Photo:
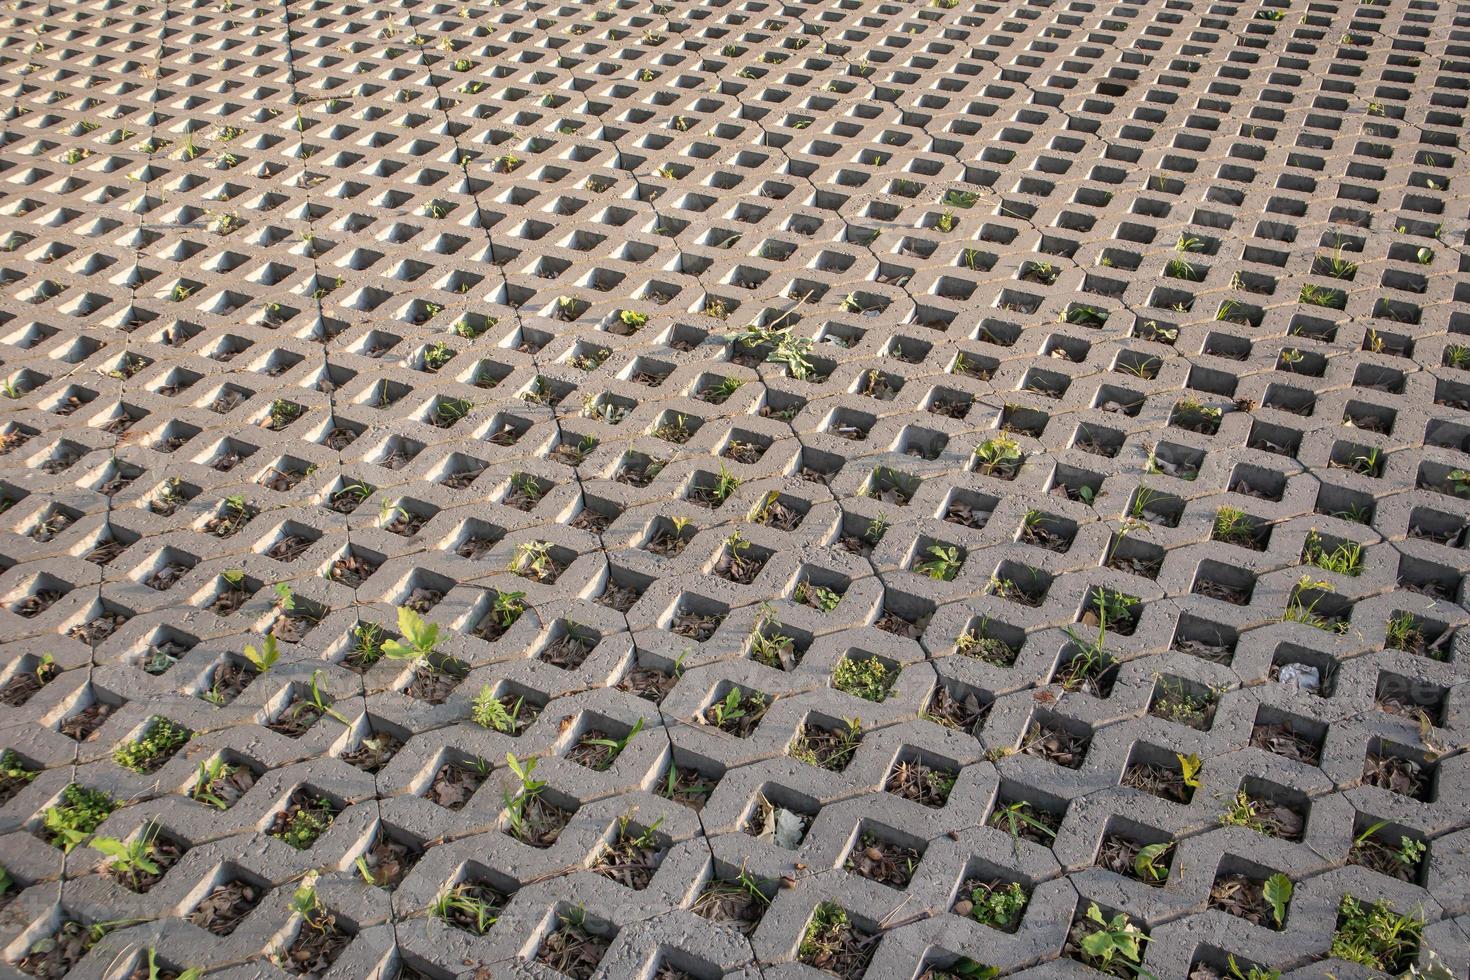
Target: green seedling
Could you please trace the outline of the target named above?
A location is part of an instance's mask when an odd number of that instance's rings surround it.
[[[115,763],[127,769],[140,773],[148,771],[160,760],[171,755],[184,745],[193,736],[190,731],[160,716],[153,716],[143,736],[116,749],[113,755]]]
[[[429,915],[448,921],[452,920],[465,925],[477,935],[485,935],[498,921],[499,911],[495,906],[472,893],[462,884],[440,894],[428,908]]]
[[[931,558],[913,565],[915,571],[937,581],[953,581],[963,564],[963,560],[959,554],[958,548],[952,546],[932,545],[925,550]]]
[[[1283,926],[1288,905],[1294,889],[1291,880],[1284,874],[1278,872],[1271,875],[1266,881],[1263,888],[1264,897],[1270,903],[1274,920],[1278,928]]]
[[[189,795],[194,799],[223,811],[229,808],[229,804],[214,791],[214,787],[230,777],[237,771],[237,767],[229,764],[221,756],[207,762],[200,763],[196,782]]]
[[[579,744],[586,746],[594,746],[607,750],[607,754],[600,765],[593,767],[603,771],[610,767],[612,763],[624,750],[630,741],[643,729],[644,719],[640,716],[625,735],[617,739],[601,737],[597,738],[583,738]]]
[[[87,789],[73,782],[63,790],[61,802],[46,809],[43,815],[43,829],[50,844],[61,847],[67,853],[89,840],[93,831],[119,806],[106,793]]]
[[[1201,784],[1199,776],[1203,764],[1198,755],[1193,753],[1186,755],[1176,753],[1175,757],[1180,766],[1181,779],[1185,786],[1191,789],[1198,789]]]
[[[502,630],[509,629],[519,618],[526,608],[525,601],[525,593],[521,591],[511,592],[501,592],[497,591],[494,595],[490,611],[491,618]]]
[[[516,548],[508,569],[516,573],[538,581],[545,581],[554,576],[555,571],[549,543],[542,541],[521,542]]]
[[[1167,863],[1162,863],[1173,846],[1173,841],[1150,844],[1139,849],[1134,861],[1134,871],[1137,877],[1145,882],[1156,883],[1164,881],[1168,874]]]
[[[280,653],[277,640],[273,634],[266,634],[264,638],[260,649],[248,644],[244,647],[243,654],[259,674],[266,674],[279,659]]]
[[[1302,556],[1303,560],[1322,569],[1342,575],[1356,576],[1361,572],[1363,560],[1363,546],[1356,543],[1343,543],[1329,551],[1323,546],[1320,535],[1313,529],[1306,537]]]
[[[862,660],[847,656],[837,663],[833,673],[833,684],[837,689],[869,701],[883,702],[896,678],[890,677],[887,667],[876,656]]]
[[[1098,905],[1093,901],[1086,912],[1087,932],[1082,938],[1080,944],[1084,953],[1098,961],[1105,971],[1109,969],[1116,955],[1128,968],[1137,972],[1142,956],[1142,944],[1147,938],[1142,929],[1129,920],[1127,914],[1121,912],[1113,916],[1111,920],[1105,919]]]
[[[439,625],[427,623],[419,613],[409,607],[399,607],[397,613],[398,628],[405,642],[397,640],[387,640],[382,645],[382,654],[392,660],[405,661],[416,667],[425,666],[434,653],[439,634]]]
[[[799,581],[792,596],[797,602],[813,606],[824,612],[830,612],[836,609],[842,598],[841,594],[823,586],[813,585],[804,579]]]
[[[1333,935],[1329,956],[1365,966],[1375,971],[1396,973],[1420,946],[1426,924],[1422,912],[1400,915],[1383,899],[1365,908],[1357,898],[1345,894],[1338,907],[1338,925]]]
[[[998,808],[992,813],[989,822],[992,826],[998,825],[1007,831],[1014,841],[1018,843],[1021,838],[1023,828],[1029,828],[1049,839],[1055,839],[1056,833],[1045,823],[1031,814],[1032,805],[1025,801],[1017,801]]]
[[[990,438],[976,447],[974,453],[976,460],[976,471],[988,476],[1012,477],[1019,468],[1022,461],[1022,453],[1019,443],[1009,437],[1003,435]]]
[[[507,709],[495,695],[490,685],[486,684],[482,686],[473,703],[471,714],[472,720],[482,727],[506,734],[515,734],[519,726],[519,716],[524,703],[524,698],[517,698],[511,708]]]
[[[114,875],[137,885],[142,875],[156,875],[160,873],[160,867],[153,859],[155,852],[154,843],[159,831],[157,822],[150,822],[137,837],[126,843],[116,838],[99,836],[92,839],[89,846],[110,858],[109,867]]]
[[[983,924],[999,929],[1010,930],[1018,924],[1028,902],[1028,896],[1020,883],[1012,881],[1000,886],[993,887],[986,885],[971,889],[969,896],[972,905],[970,917]]]
[[[529,834],[525,819],[527,808],[547,784],[543,781],[538,780],[533,776],[539,761],[533,757],[521,761],[509,751],[506,756],[507,763],[519,781],[519,786],[513,795],[508,790],[504,798],[508,822],[513,835],[523,839]]]

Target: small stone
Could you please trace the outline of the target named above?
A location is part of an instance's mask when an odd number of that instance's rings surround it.
[[[961,916],[968,916],[971,912],[973,908],[973,903],[969,900],[963,899],[955,903],[953,910],[954,913]]]

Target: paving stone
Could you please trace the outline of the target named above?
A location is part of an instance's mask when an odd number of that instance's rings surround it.
[[[665,3],[18,3],[0,17],[0,394],[0,976],[268,977],[893,978],[1149,975],[1165,978],[1466,974],[1466,588],[1470,477],[1470,218],[1463,174],[1470,15],[1456,4],[1267,0],[1256,4],[669,1]],[[1369,915],[1404,917],[1413,940],[1374,963],[1347,963],[1346,931]],[[1102,926],[1126,942],[1108,963],[1078,950]]]

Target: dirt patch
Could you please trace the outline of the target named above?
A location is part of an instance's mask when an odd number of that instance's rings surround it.
[[[992,707],[992,703],[983,703],[974,691],[967,691],[957,697],[943,684],[936,688],[928,705],[921,716],[946,727],[976,735]]]
[[[234,881],[219,886],[203,899],[188,916],[189,921],[217,936],[230,936],[241,922],[260,902],[268,891],[241,881]]]
[[[483,771],[472,766],[456,764],[444,764],[437,772],[428,790],[425,794],[425,798],[451,811],[458,811],[466,805],[475,792],[488,776],[488,770]]]
[[[1275,754],[1314,766],[1320,764],[1320,750],[1314,743],[1294,730],[1292,726],[1284,724],[1259,724],[1254,726],[1250,738],[1250,744]]]
[[[630,693],[656,704],[660,703],[677,682],[678,677],[671,673],[649,667],[637,667],[627,673],[618,685],[618,689]]]
[[[20,672],[0,688],[0,704],[19,707],[25,704],[31,697],[60,673],[60,669],[53,663],[43,663],[33,669]]]
[[[1275,928],[1272,905],[1264,896],[1264,883],[1238,874],[1219,876],[1212,886],[1208,901],[1208,907],[1222,910],[1259,926]]]
[[[1081,766],[1090,741],[1088,737],[1073,734],[1062,729],[1034,722],[1028,730],[1020,750],[1024,754],[1036,756],[1063,767],[1076,769]]]
[[[917,850],[901,846],[871,834],[863,834],[845,861],[844,868],[866,878],[895,887],[906,887],[918,865],[921,856]]]
[[[559,927],[545,937],[536,953],[536,960],[575,980],[587,980],[593,975],[610,946],[607,940],[589,933],[586,929],[564,917]]]
[[[1192,791],[1186,784],[1180,771],[1153,764],[1133,764],[1125,771],[1121,784],[1146,792],[1164,799],[1187,804],[1192,797]]]
[[[63,720],[59,727],[60,733],[79,742],[89,740],[113,713],[117,710],[117,706],[99,702],[90,706]]]
[[[903,761],[897,764],[886,779],[884,787],[886,791],[932,808],[944,807],[958,775],[955,771],[932,767],[916,762]]]
[[[1370,753],[1366,759],[1363,774],[1364,783],[1419,800],[1426,800],[1430,781],[1428,770],[1413,761],[1396,756]]]
[[[72,967],[84,957],[95,941],[87,927],[76,921],[68,920],[61,923],[55,932],[33,943],[28,951],[16,965],[20,972],[40,978],[59,978],[67,976]]]
[[[392,891],[399,885],[423,854],[422,849],[397,840],[380,829],[371,848],[362,857],[374,885]]]
[[[701,811],[718,782],[703,775],[694,769],[675,766],[671,768],[656,790],[658,795],[689,807],[697,812]]]
[[[394,735],[386,732],[374,732],[363,739],[357,748],[342,755],[342,760],[366,772],[375,774],[381,770],[402,746],[403,742]]]
[[[415,668],[411,681],[404,689],[404,694],[432,705],[443,704],[451,695],[460,682],[462,677],[447,670],[422,665]]]
[[[318,912],[304,918],[294,941],[275,961],[286,972],[300,976],[317,977],[326,973],[351,942],[353,935],[341,927],[332,913]]]
[[[756,886],[754,880],[746,876],[736,880],[711,879],[692,905],[692,911],[711,921],[721,923],[747,936],[751,935],[758,926],[771,901]]]

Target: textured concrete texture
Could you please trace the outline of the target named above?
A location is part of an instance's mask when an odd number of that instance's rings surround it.
[[[453,2],[14,0],[0,15],[0,703],[0,976],[216,977],[733,978],[1152,977],[1467,976],[1470,896],[1466,585],[1470,490],[1469,6],[1449,0],[1089,0]]]

